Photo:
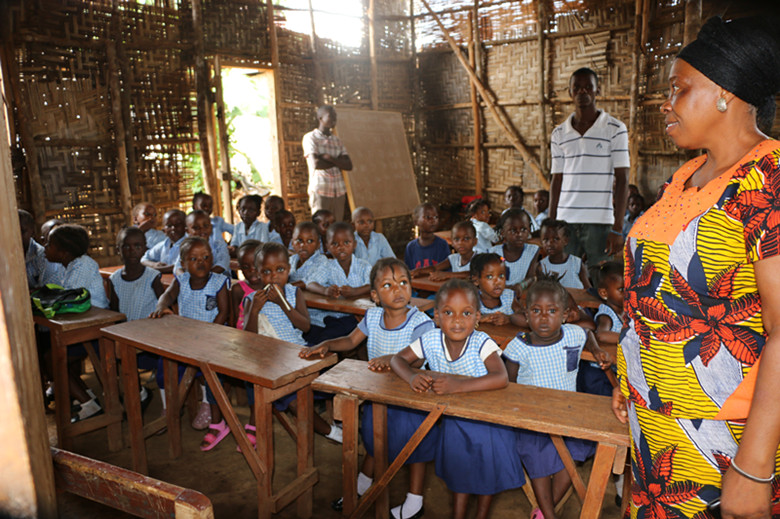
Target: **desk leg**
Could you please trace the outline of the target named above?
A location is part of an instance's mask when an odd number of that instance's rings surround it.
[[[63,343],[60,334],[52,330],[50,333],[51,337],[51,347],[53,368],[55,399],[55,417],[58,439],[58,446],[64,450],[72,450],[72,442],[65,431],[70,424],[71,416],[71,400],[69,392],[69,377],[67,361],[67,347]]]
[[[254,384],[255,402],[254,406],[256,426],[256,451],[260,461],[260,465],[265,467],[265,471],[257,477],[258,489],[258,519],[269,519],[273,512],[273,495],[272,480],[274,463],[273,442],[273,423],[272,402],[269,397],[267,389]]]
[[[607,484],[612,471],[613,464],[617,449],[615,445],[599,443],[596,452],[590,476],[585,499],[582,506],[580,519],[597,519],[600,515]]]
[[[141,409],[137,368],[136,349],[127,344],[121,344],[122,360],[122,370],[125,393],[125,408],[127,415],[133,461],[133,470],[144,475],[148,474],[148,468],[143,431],[143,423]]]
[[[374,481],[378,482],[387,469],[388,461],[387,418],[387,405],[374,402],[373,405],[374,451],[375,466]],[[388,519],[389,509],[389,491],[386,486],[380,493],[376,500],[375,507],[375,515],[376,519]]]
[[[343,515],[349,518],[357,506],[358,447],[358,398],[341,395],[337,395],[334,399],[334,414],[341,417],[343,428],[343,436],[342,455]]]
[[[169,452],[172,458],[176,458],[180,457],[182,453],[181,440],[181,419],[180,415],[179,394],[178,363],[167,358],[163,358],[163,371],[165,388],[166,408],[166,421],[169,444]]]
[[[113,452],[122,449],[121,413],[119,399],[118,376],[116,365],[116,342],[102,338],[100,340],[100,355],[102,356],[103,386],[105,412],[109,415],[117,415],[118,419],[107,426],[108,444],[109,450]]]
[[[314,412],[313,405],[313,392],[310,385],[306,386],[297,391],[297,432],[296,436],[297,444],[297,474],[300,478],[313,468],[313,450],[314,444],[313,421]],[[309,487],[296,499],[297,515],[303,519],[307,519],[312,516],[313,500],[313,487]]]

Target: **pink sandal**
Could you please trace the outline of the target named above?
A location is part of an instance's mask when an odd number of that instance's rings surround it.
[[[253,448],[256,448],[256,427],[247,423],[244,427],[248,439]],[[241,447],[237,445],[237,451],[242,453]]]
[[[532,519],[544,519],[544,516],[541,511],[540,508],[536,508],[532,511],[531,518]]]
[[[201,451],[210,451],[220,443],[230,432],[230,430],[223,418],[223,420],[216,424],[210,424],[208,427],[209,433],[208,431],[202,440],[207,444],[199,446]],[[216,435],[213,431],[216,431]]]

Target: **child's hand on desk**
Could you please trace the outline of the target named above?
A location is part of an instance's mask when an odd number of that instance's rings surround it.
[[[332,285],[326,288],[326,296],[334,298],[337,298],[341,296],[341,288],[335,285]]]
[[[368,366],[369,370],[376,372],[387,372],[391,370],[390,361],[393,355],[385,355],[368,360]]]
[[[344,285],[346,286],[337,287],[339,288],[341,297],[348,298],[356,297],[356,290],[354,287],[348,286]]]
[[[329,353],[329,349],[327,345],[320,345],[322,346],[312,347],[311,348],[307,347],[303,348],[299,353],[299,357],[306,359],[316,356],[323,358]]]
[[[457,379],[445,375],[439,376],[433,380],[432,389],[436,394],[447,394],[456,392],[457,386],[461,383]]]
[[[416,392],[422,393],[427,391],[433,387],[434,379],[429,375],[421,373],[418,373],[411,379],[410,384],[411,388]]]
[[[491,314],[483,314],[479,321],[481,323],[488,323],[496,325],[505,325],[510,323],[510,318],[508,315],[498,312]]]
[[[445,272],[439,271],[434,271],[430,273],[429,278],[432,281],[442,281],[446,279],[448,277]]]
[[[149,317],[152,318],[160,318],[167,314],[173,315],[174,312],[169,308],[165,308],[163,309],[157,309],[153,312],[151,313]]]
[[[419,268],[417,269],[413,269],[411,272],[411,277],[414,278],[421,277],[428,273],[430,269],[426,268]]]

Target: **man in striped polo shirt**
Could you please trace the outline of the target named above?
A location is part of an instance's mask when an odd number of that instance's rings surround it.
[[[575,112],[553,131],[551,136],[552,178],[549,211],[549,217],[567,221],[571,226],[572,234],[566,252],[586,258],[592,275],[597,266],[622,249],[623,244],[622,229],[626,205],[629,161],[628,136],[625,124],[596,107],[595,99],[600,92],[596,73],[587,67],[575,71],[570,78],[569,91],[575,105]]]

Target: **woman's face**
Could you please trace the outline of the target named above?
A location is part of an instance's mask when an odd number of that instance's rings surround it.
[[[708,143],[714,133],[712,129],[722,121],[723,114],[717,111],[716,102],[724,90],[682,59],[675,59],[670,71],[669,82],[670,88],[668,98],[661,106],[661,111],[665,117],[665,131],[678,147],[689,149],[709,148]]]

